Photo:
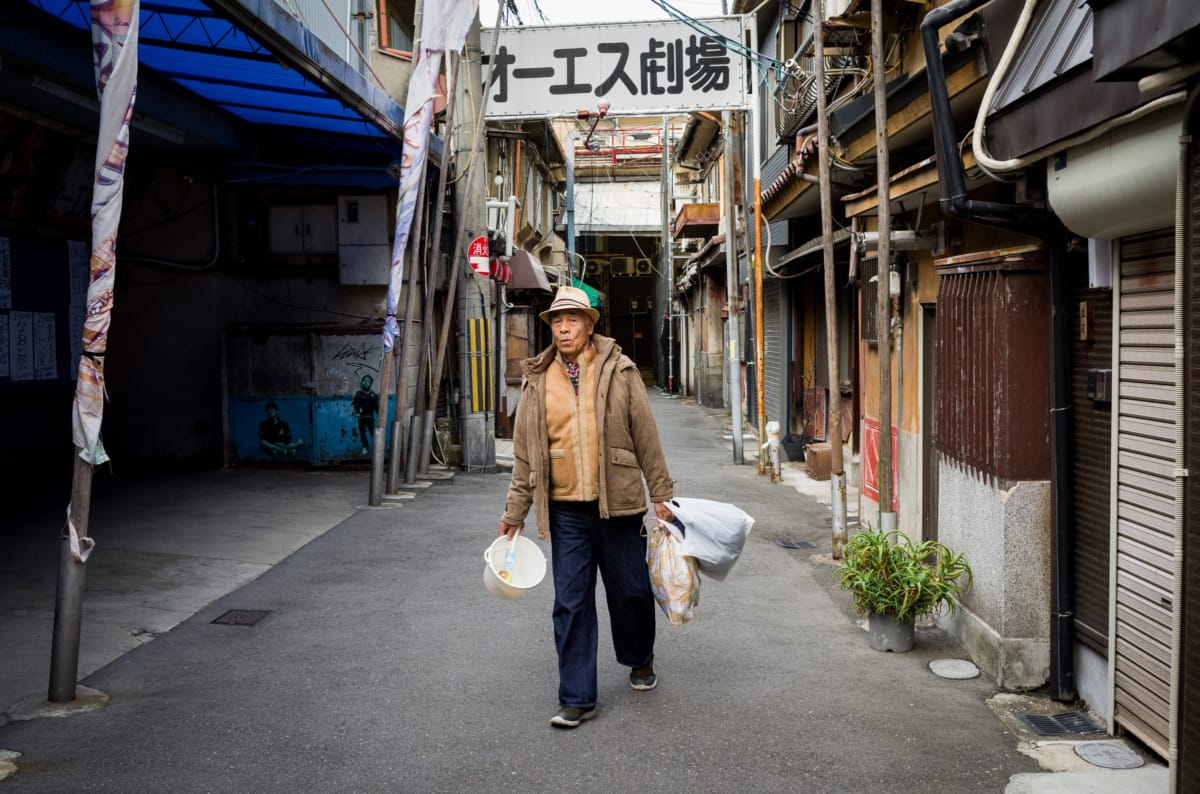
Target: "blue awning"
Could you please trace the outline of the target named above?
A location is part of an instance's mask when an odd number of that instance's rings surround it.
[[[250,125],[269,125],[345,135],[402,140],[403,111],[398,104],[341,58],[273,0],[145,0],[140,4],[139,62]],[[30,4],[75,27],[90,30],[90,9],[88,0],[27,0]]]

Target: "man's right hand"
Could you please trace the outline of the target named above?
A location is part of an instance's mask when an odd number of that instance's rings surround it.
[[[499,523],[499,529],[498,536],[505,536],[511,540],[513,537],[521,528],[520,526],[508,524],[501,520]]]

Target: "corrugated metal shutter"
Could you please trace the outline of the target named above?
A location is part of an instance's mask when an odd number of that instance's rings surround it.
[[[1172,616],[1174,524],[1175,386],[1177,375],[1173,361],[1173,242],[1170,231],[1122,239],[1120,246],[1120,262],[1117,397],[1117,515],[1114,720],[1163,756],[1167,754],[1170,688],[1169,684]]]
[[[1182,683],[1179,708],[1178,791],[1200,791],[1200,632],[1190,630],[1195,623],[1194,615],[1200,614],[1200,482],[1198,476],[1189,476],[1185,488],[1185,497],[1184,622],[1182,642]],[[1187,233],[1190,249],[1188,279],[1190,295],[1185,311],[1186,389],[1187,442],[1185,462],[1189,472],[1200,472],[1200,201],[1200,148],[1193,145],[1191,156],[1191,219]]]
[[[787,377],[787,305],[783,282],[776,280],[767,280],[763,287],[764,307],[763,337],[764,341],[764,409],[767,422],[779,421],[782,434],[788,433],[788,418],[786,412],[788,388]]]
[[[1092,333],[1090,340],[1081,340],[1077,334],[1072,343],[1072,410],[1074,418],[1073,491],[1073,555],[1075,598],[1075,627],[1079,640],[1106,657],[1108,652],[1109,575],[1110,569],[1111,403],[1095,402],[1087,398],[1088,374],[1091,369],[1108,370],[1112,364],[1113,321],[1111,289],[1088,289],[1085,281],[1072,294],[1074,305],[1090,307]]]

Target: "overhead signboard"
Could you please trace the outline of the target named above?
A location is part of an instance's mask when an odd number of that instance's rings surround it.
[[[652,114],[699,110],[743,109],[747,106],[745,60],[734,48],[743,41],[743,16],[731,16],[697,21],[696,27],[679,21],[656,21],[578,26],[551,26],[486,29],[481,32],[486,76],[494,36],[499,35],[487,109],[488,118],[532,118],[574,116],[579,110],[594,110],[606,102],[609,114]]]

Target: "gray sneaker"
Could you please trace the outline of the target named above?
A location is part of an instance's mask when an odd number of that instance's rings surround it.
[[[651,663],[632,669],[629,678],[631,687],[635,690],[642,691],[646,691],[654,689],[657,684],[657,678]]]
[[[590,719],[595,716],[595,708],[587,709],[575,707],[562,707],[550,720],[551,725],[556,727],[572,729],[578,727],[582,722]]]

